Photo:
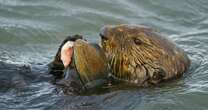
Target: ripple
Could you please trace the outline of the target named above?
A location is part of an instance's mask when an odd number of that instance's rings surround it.
[[[50,0],[52,1],[38,0],[34,1],[30,0],[0,0],[0,74],[1,84],[5,84],[0,88],[0,109],[19,110],[29,109],[46,110],[61,110],[66,109],[75,110],[79,109],[96,110],[125,110],[132,109],[151,110],[155,109],[166,110],[178,109],[189,110],[205,109],[208,108],[207,103],[208,79],[208,44],[208,29],[207,31],[208,23],[207,14],[208,10],[207,6],[208,4],[207,0],[177,0],[173,1],[169,0],[160,0],[156,1],[152,0],[130,0],[132,1],[124,0],[93,0],[95,1],[87,0],[82,1],[80,0]],[[117,90],[102,94],[94,94],[87,96],[77,96],[73,95],[65,96],[62,92],[59,93],[56,87],[50,83],[51,76],[47,74],[47,65],[53,58],[57,50],[59,43],[67,36],[73,34],[83,34],[89,41],[96,42],[99,40],[98,34],[100,27],[106,24],[142,24],[152,27],[176,42],[178,46],[184,49],[190,58],[192,63],[190,68],[182,78],[160,85],[162,86],[151,88],[139,88],[131,90]],[[24,81],[21,87],[17,86],[20,85],[18,81]],[[28,66],[28,68],[22,66],[24,65]]]

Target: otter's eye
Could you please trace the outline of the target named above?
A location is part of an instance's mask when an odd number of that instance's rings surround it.
[[[135,44],[137,45],[141,45],[142,43],[143,42],[139,39],[135,38],[134,41]]]

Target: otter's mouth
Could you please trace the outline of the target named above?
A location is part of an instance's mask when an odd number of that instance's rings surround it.
[[[102,40],[108,40],[107,36],[106,35],[107,31],[107,27],[105,26],[103,27],[102,27],[99,34]]]

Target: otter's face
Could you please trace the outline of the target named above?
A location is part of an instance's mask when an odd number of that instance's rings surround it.
[[[156,64],[159,58],[163,53],[163,49],[159,47],[158,42],[156,42],[149,32],[150,29],[143,27],[129,26],[125,25],[122,25],[118,26],[104,26],[101,30],[100,35],[102,40],[102,44],[101,44],[104,50],[109,61],[110,66],[111,68],[112,74],[119,78],[127,80],[130,80],[139,81],[135,79],[141,79],[145,80],[145,79],[149,74],[149,72],[155,72],[154,68],[158,68],[153,64]]]

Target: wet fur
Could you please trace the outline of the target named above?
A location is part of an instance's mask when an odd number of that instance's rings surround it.
[[[156,84],[160,82],[165,80],[169,80],[181,76],[188,68],[190,64],[190,61],[184,51],[176,46],[173,42],[157,33],[151,29],[144,27],[133,26],[123,25],[117,26],[106,26],[101,30],[102,44],[104,50],[107,56],[111,70],[113,76],[117,79],[143,86],[151,84]]]

